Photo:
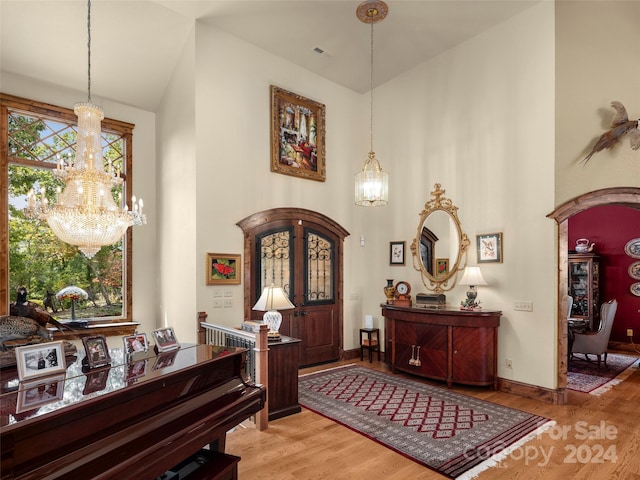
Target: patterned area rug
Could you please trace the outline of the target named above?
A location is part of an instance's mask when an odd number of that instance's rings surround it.
[[[553,424],[548,419],[463,395],[444,388],[439,388],[353,365],[349,365],[301,376],[299,380],[299,403],[306,408],[337,422],[395,451],[450,478],[460,479],[472,478],[481,471],[494,465],[512,451]]]
[[[618,354],[608,354],[607,359],[607,366],[605,367],[603,363],[598,367],[596,357],[592,355],[588,356],[593,361],[586,361],[583,354],[575,354],[573,359],[569,361],[567,377],[567,388],[571,390],[587,393],[598,396],[607,391],[614,385],[621,382],[637,369],[637,365],[634,365],[638,358],[633,356]]]

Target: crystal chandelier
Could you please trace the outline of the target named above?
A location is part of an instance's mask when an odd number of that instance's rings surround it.
[[[373,25],[383,20],[388,12],[388,5],[382,0],[367,0],[358,6],[356,14],[359,20],[371,25],[370,84],[370,150],[368,157],[362,170],[355,175],[355,204],[362,206],[379,206],[388,204],[388,174],[382,170],[373,150],[373,64],[374,55],[373,40]]]
[[[142,213],[143,201],[132,197],[132,210],[128,210],[126,204],[121,208],[115,204],[112,192],[113,188],[122,186],[123,182],[119,169],[115,169],[109,160],[105,169],[102,152],[101,121],[104,117],[103,109],[91,103],[91,32],[90,23],[91,1],[88,0],[88,102],[75,104],[74,111],[78,118],[76,152],[74,161],[63,162],[59,160],[53,175],[65,184],[63,192],[59,187],[56,203],[49,206],[43,187],[40,192],[41,196],[40,201],[32,188],[28,195],[26,213],[31,217],[46,220],[56,236],[64,242],[78,246],[79,250],[88,258],[92,258],[103,246],[115,244],[121,239],[129,226],[146,224],[146,216]]]

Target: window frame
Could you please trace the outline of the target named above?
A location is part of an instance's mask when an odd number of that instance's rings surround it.
[[[0,92],[0,200],[1,204],[0,227],[0,312],[9,315],[10,294],[9,289],[9,260],[8,183],[8,168],[10,163],[8,155],[8,118],[9,110],[15,110],[38,116],[46,117],[53,120],[57,119],[77,124],[77,117],[72,109],[7,94]],[[131,228],[127,228],[124,240],[124,285],[126,298],[123,304],[124,311],[122,316],[108,319],[92,319],[89,323],[95,322],[100,324],[132,322],[132,252],[133,248]],[[122,135],[125,147],[123,162],[124,166],[123,178],[126,192],[132,192],[132,175],[133,171],[132,150],[134,124],[113,119],[105,118],[101,123],[103,130]],[[39,164],[28,160],[20,163],[43,167]],[[130,199],[126,199],[127,205],[131,208]]]

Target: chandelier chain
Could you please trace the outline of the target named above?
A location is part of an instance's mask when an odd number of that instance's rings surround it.
[[[373,22],[370,25],[370,151],[373,152],[373,99],[374,79],[373,75],[374,61],[374,43],[373,26]]]
[[[91,103],[91,0],[88,0],[87,28],[87,35],[88,39],[87,42],[88,56],[87,54],[88,62],[88,103]]]

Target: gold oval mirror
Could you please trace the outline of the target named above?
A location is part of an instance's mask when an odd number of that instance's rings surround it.
[[[425,203],[425,207],[419,214],[420,220],[418,224],[417,233],[411,245],[414,268],[421,272],[422,280],[425,287],[437,294],[450,290],[455,286],[457,279],[457,273],[466,266],[466,255],[470,242],[466,234],[462,232],[461,225],[457,215],[458,207],[454,206],[450,199],[444,197],[445,190],[442,189],[440,184],[436,183],[431,194],[431,199]]]

